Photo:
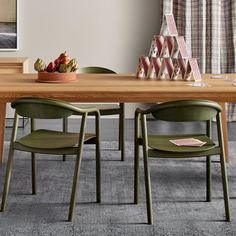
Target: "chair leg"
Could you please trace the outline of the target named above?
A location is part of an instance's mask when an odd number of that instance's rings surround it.
[[[76,201],[77,189],[77,184],[79,180],[79,178],[81,162],[83,147],[84,143],[85,131],[87,117],[87,113],[85,113],[82,117],[80,132],[79,144],[79,148],[78,153],[76,157],[76,160],[74,169],[74,173],[72,189],[71,196],[70,204],[68,217],[68,221],[72,221],[74,217],[74,210]]]
[[[68,130],[68,119],[67,118],[63,118],[63,132],[67,132]],[[66,161],[66,155],[64,154],[62,158],[63,161]]]
[[[221,169],[222,181],[223,189],[224,199],[225,211],[226,217],[226,221],[231,221],[230,205],[229,200],[228,186],[227,173],[225,162],[225,157],[222,153],[220,156]]]
[[[31,153],[31,162],[32,178],[32,194],[35,195],[37,191],[36,176],[36,160],[35,153]]]
[[[223,137],[222,122],[221,113],[218,113],[216,117],[217,125],[217,129],[219,145],[221,149],[220,159],[221,169],[222,185],[223,189],[224,201],[225,211],[226,217],[226,221],[231,221],[230,205],[229,200],[228,186],[227,173],[225,161],[225,152],[223,142]]]
[[[98,115],[96,118],[96,193],[97,203],[101,203],[101,156],[100,139],[100,118]]]
[[[135,149],[134,166],[135,167],[134,174],[134,203],[137,204],[138,204],[139,200],[139,183],[140,185],[139,180],[139,147],[138,140],[136,140],[135,143]]]
[[[147,210],[148,220],[148,224],[152,224],[153,222],[152,204],[152,200],[151,187],[150,177],[150,173],[148,165],[148,159],[147,155],[144,155],[144,167],[145,181],[146,197]]]
[[[1,211],[4,212],[6,208],[8,197],[10,182],[12,170],[12,165],[13,161],[14,151],[12,147],[10,147],[10,151],[9,152],[7,165],[5,179],[4,187],[3,192],[1,208]]]
[[[148,162],[148,152],[147,133],[147,129],[146,118],[143,114],[142,117],[142,129],[143,147],[143,154],[144,170],[145,182],[146,198],[147,212],[148,220],[148,224],[152,224],[153,222],[152,204],[151,185],[150,174]]]
[[[76,200],[76,196],[77,196],[76,192],[77,188],[77,184],[79,180],[80,169],[81,163],[81,155],[78,155],[76,158],[74,173],[72,189],[71,196],[70,205],[69,210],[68,221],[72,221],[74,217],[74,211]]]
[[[134,203],[137,204],[138,204],[139,198],[139,144],[138,140],[139,136],[139,130],[140,124],[139,126],[140,120],[140,115],[137,113],[135,113],[135,122],[134,139]]]
[[[122,146],[122,133],[121,129],[122,125],[122,121],[121,114],[119,114],[119,137],[118,150],[121,150]]]
[[[121,161],[124,161],[125,159],[125,118],[124,103],[121,103],[120,106],[121,106],[121,110],[122,110],[120,114],[119,115],[119,150],[121,150]]]
[[[209,156],[207,156],[206,161],[206,180],[207,178],[206,185],[206,198],[207,202],[211,202],[212,197],[211,192],[212,185],[211,172],[211,157]]]
[[[210,202],[212,197],[211,194],[212,185],[211,172],[211,158],[212,157],[208,156],[206,158],[206,201],[209,202]],[[211,120],[207,120],[206,123],[206,132],[207,136],[211,138],[212,136],[212,122]]]

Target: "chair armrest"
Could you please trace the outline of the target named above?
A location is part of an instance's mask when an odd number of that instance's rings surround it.
[[[135,113],[140,114],[141,114],[145,115],[150,114],[154,112],[158,109],[159,105],[157,104],[155,105],[154,105],[149,108],[144,110],[145,109],[137,108],[135,112]]]
[[[75,110],[74,115],[81,115],[85,113],[90,113],[91,115],[91,113],[95,115],[100,115],[100,113],[99,109],[95,107],[87,108],[80,108],[76,107],[76,112]]]

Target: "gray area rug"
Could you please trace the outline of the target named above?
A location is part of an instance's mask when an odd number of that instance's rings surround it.
[[[39,156],[37,161],[38,191],[36,196],[31,196],[30,158],[28,153],[16,152],[8,205],[6,212],[0,214],[0,235],[86,235],[166,235],[236,235],[236,160],[235,156],[236,148],[236,142],[230,142],[230,163],[228,167],[229,186],[233,221],[231,223],[225,222],[224,208],[218,158],[214,156],[213,169],[213,200],[209,203],[205,202],[205,159],[173,160],[151,160],[151,171],[153,195],[154,222],[153,226],[147,225],[143,175],[141,175],[140,203],[136,205],[132,204],[133,200],[133,143],[126,143],[127,157],[125,162],[120,161],[120,152],[112,150],[116,143],[106,141],[103,145],[102,158],[102,204],[95,203],[95,171],[94,150],[87,146],[84,152],[80,179],[75,221],[71,223],[66,221],[68,212],[74,162],[74,158],[69,156],[67,162],[62,162],[60,157],[54,156]],[[0,194],[2,192],[6,163],[0,166]],[[6,145],[6,155],[8,150]]]

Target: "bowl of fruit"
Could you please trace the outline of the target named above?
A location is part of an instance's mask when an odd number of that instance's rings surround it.
[[[74,59],[70,59],[66,52],[60,54],[58,58],[51,62],[47,65],[46,64],[42,59],[38,58],[34,64],[34,68],[38,73],[38,77],[36,81],[38,82],[49,83],[62,83],[71,82],[76,80],[76,72],[78,68],[78,62]]]

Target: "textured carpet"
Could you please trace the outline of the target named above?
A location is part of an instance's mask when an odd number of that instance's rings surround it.
[[[218,158],[214,157],[213,168],[213,200],[209,203],[205,202],[205,159],[173,160],[154,160],[150,161],[153,195],[154,223],[151,227],[147,223],[144,193],[143,175],[141,175],[140,203],[136,205],[132,204],[133,198],[133,143],[127,143],[127,159],[124,163],[120,161],[120,152],[112,150],[115,142],[107,142],[103,144],[102,159],[102,204],[95,204],[95,171],[94,150],[86,147],[82,164],[75,221],[71,223],[66,221],[67,218],[74,161],[73,157],[68,157],[67,161],[63,162],[56,156],[39,156],[37,163],[38,191],[36,196],[31,195],[30,163],[29,154],[16,152],[8,204],[6,212],[0,214],[0,235],[86,235],[163,235],[236,235],[236,160],[234,154],[236,150],[236,142],[230,142],[230,157],[231,161],[228,167],[229,184],[233,221],[229,223],[224,221],[225,218]],[[6,163],[0,166],[0,194],[2,192]],[[8,151],[6,146],[5,156]]]

